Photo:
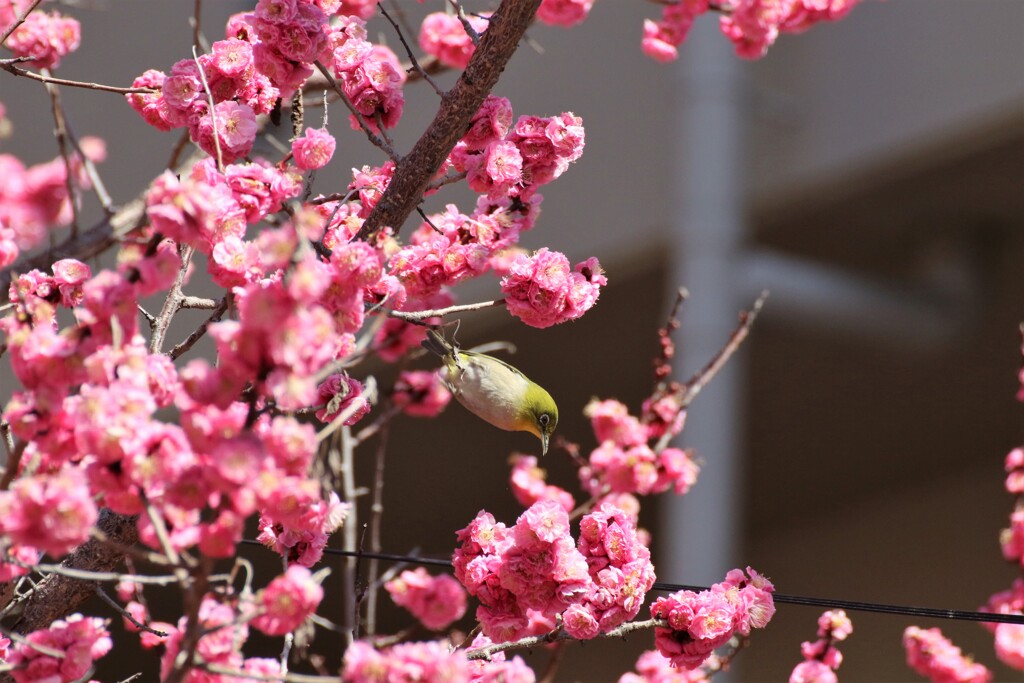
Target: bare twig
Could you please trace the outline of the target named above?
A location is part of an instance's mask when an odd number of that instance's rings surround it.
[[[121,616],[129,620],[136,628],[161,637],[165,637],[169,635],[168,633],[154,629],[144,623],[139,621],[129,612],[112,598],[100,587],[96,585],[95,589],[96,595],[109,606],[116,610]]]
[[[401,28],[384,7],[383,3],[379,3],[378,8],[380,12],[392,25],[406,51],[414,70],[420,74],[423,79],[432,87],[438,96],[443,96],[443,92],[420,65],[416,58],[414,53],[407,42]]]
[[[152,94],[160,91],[152,88],[120,87],[106,85],[98,83],[75,81],[36,73],[15,66],[15,60],[0,60],[0,69],[17,76],[28,78],[43,83],[110,92],[118,94]]]
[[[0,45],[3,45],[11,34],[22,24],[23,24],[29,14],[36,9],[41,2],[41,0],[33,0],[16,18],[14,22],[4,30],[4,31],[0,36]]]
[[[357,508],[354,472],[354,445],[350,429],[346,425],[340,433],[339,444],[341,455],[341,474],[344,498],[351,506],[343,528],[343,544],[346,551],[354,554],[357,544]],[[347,644],[354,642],[358,621],[358,615],[356,607],[356,592],[355,581],[357,557],[350,557],[345,560],[343,575],[343,600],[344,612],[342,623]]]
[[[740,323],[721,350],[705,366],[686,382],[681,404],[683,408],[688,407],[696,397],[708,384],[738,349],[748,335],[752,326],[768,295],[768,291],[764,291],[753,304],[750,310],[740,314]]]
[[[725,344],[707,364],[680,387],[678,395],[681,408],[686,409],[716,375],[739,348],[748,335],[752,326],[768,295],[768,291],[764,291],[753,304],[750,310],[740,313],[740,322]],[[667,430],[658,441],[654,448],[655,452],[660,452],[666,448],[674,435],[673,430]]]
[[[510,650],[527,649],[532,649],[542,645],[564,641],[571,641],[576,640],[562,629],[558,628],[545,634],[527,637],[514,641],[493,644],[466,651],[466,659],[475,660],[479,659],[488,660],[496,653]],[[659,627],[668,628],[668,621],[660,619],[648,619],[650,620],[628,622],[596,637],[601,638],[620,638],[634,632]]]
[[[72,237],[77,236],[80,207],[78,189],[75,183],[75,175],[68,148],[68,133],[59,91],[56,85],[52,83],[46,83],[45,87],[51,101],[51,111],[55,122],[54,134],[57,141],[59,152],[65,167],[65,177],[64,181],[68,196],[68,202],[71,209],[71,217],[70,230]],[[43,69],[43,75],[49,76],[48,70]]]
[[[455,9],[457,16],[462,24],[465,31],[470,38],[474,46],[479,47],[480,41],[480,37],[479,35],[471,24],[461,4],[458,0],[449,0],[449,4]]]
[[[230,295],[225,295],[217,304],[213,309],[210,316],[201,324],[183,341],[174,347],[168,354],[172,360],[176,359],[189,350],[197,341],[203,337],[211,324],[219,321],[228,308]]]
[[[179,248],[182,264],[174,283],[168,293],[162,309],[157,318],[150,344],[150,352],[155,354],[160,352],[169,327],[174,315],[179,309],[182,296],[181,290],[185,280],[194,251],[193,247],[186,245]]]
[[[385,428],[381,433],[381,437],[376,451],[374,481],[372,491],[372,500],[370,512],[370,551],[376,553],[381,552],[381,531],[384,508],[383,503],[384,475],[388,432]],[[379,591],[376,582],[379,571],[379,560],[375,558],[370,558],[368,570],[367,589],[366,634],[372,636],[376,634],[377,602]]]
[[[407,312],[390,310],[386,312],[387,316],[399,319],[408,322],[421,325],[426,318],[441,317],[455,313],[474,311],[502,305],[506,301],[502,299],[495,300],[470,304],[456,305],[440,309]]]
[[[18,443],[9,457],[2,476],[0,479],[0,490],[7,490],[17,474],[20,467],[21,460],[28,443],[23,441]]]

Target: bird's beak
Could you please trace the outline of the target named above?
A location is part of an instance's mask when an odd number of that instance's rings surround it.
[[[549,445],[549,435],[545,433],[541,433],[540,439],[542,444],[542,456],[546,455]]]

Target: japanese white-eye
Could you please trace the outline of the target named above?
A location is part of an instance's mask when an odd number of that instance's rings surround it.
[[[551,435],[557,426],[558,418],[557,406],[549,393],[514,367],[489,355],[460,350],[431,328],[427,330],[427,339],[422,342],[423,347],[444,359],[442,377],[457,400],[472,413],[495,426],[505,430],[530,432],[541,440],[543,455],[547,452]]]

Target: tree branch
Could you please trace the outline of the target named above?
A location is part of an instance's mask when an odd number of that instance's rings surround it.
[[[357,239],[367,240],[387,225],[398,230],[418,204],[429,182],[459,140],[468,129],[471,120],[496,83],[539,7],[541,0],[503,0],[491,18],[490,23],[468,65],[452,89],[443,96],[435,118],[410,152],[397,163],[393,178],[358,233]]]
[[[28,633],[48,626],[55,620],[70,614],[83,602],[94,595],[97,583],[54,573],[39,582],[25,600],[20,618],[13,629],[22,633]],[[81,569],[96,572],[109,572],[119,565],[125,556],[122,547],[134,545],[139,540],[135,516],[123,515],[104,509],[96,526],[106,536],[106,540],[92,539],[84,543],[64,559],[61,566],[71,569]]]

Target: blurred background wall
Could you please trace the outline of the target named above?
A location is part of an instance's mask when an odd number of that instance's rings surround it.
[[[620,398],[636,410],[649,388],[656,333],[680,284],[691,292],[682,317],[680,379],[706,362],[762,288],[772,292],[750,338],[728,370],[698,398],[678,445],[695,448],[704,465],[701,483],[681,501],[664,498],[645,503],[642,523],[652,531],[659,580],[710,584],[731,567],[750,565],[772,577],[781,593],[972,610],[1019,574],[1001,560],[997,538],[1013,503],[1002,487],[1002,458],[1022,437],[1016,394],[1024,304],[1024,4],[1014,0],[867,0],[842,22],[783,37],[759,63],[740,62],[706,16],[674,65],[655,65],[639,52],[640,25],[659,8],[637,0],[598,0],[587,23],[572,31],[536,26],[494,92],[510,98],[517,114],[573,111],[584,118],[588,144],[581,161],[545,191],[544,214],[523,244],[563,250],[573,262],[596,254],[610,279],[599,305],[582,320],[539,332],[494,313],[464,316],[460,337],[466,345],[499,338],[517,343],[516,364],[551,389],[561,408],[560,434],[589,450],[595,445],[580,411],[591,396]],[[390,432],[384,547],[446,556],[458,530],[483,507],[510,523],[520,511],[508,491],[506,457],[511,450],[536,451],[531,436],[498,432],[455,406],[436,421],[398,420]],[[59,70],[62,77],[124,85],[148,67],[164,69],[189,54],[191,2],[107,0],[65,10],[83,21],[83,47]],[[116,95],[63,89],[73,130],[106,138],[110,157],[100,169],[116,201],[128,201],[164,168],[174,140],[147,127]],[[908,618],[853,614],[855,632],[844,649],[844,680],[917,681],[904,664],[899,638]],[[799,658],[799,641],[813,638],[818,610],[782,606],[772,624],[739,657],[732,681],[784,680]],[[16,131],[0,148],[33,164],[56,156],[46,92],[36,83],[1,75],[0,95]],[[628,641],[570,647],[558,681],[613,681],[651,641],[641,634]],[[346,117],[334,107],[329,124],[340,140],[331,171],[319,174],[317,189],[331,193],[347,182],[350,168],[384,161],[359,135],[345,135]],[[396,134],[398,149],[408,149],[436,109],[437,99],[426,87],[409,88],[406,117]],[[1020,679],[996,663],[989,634],[975,624],[936,624],[997,673],[997,680]],[[245,2],[205,2],[202,28],[218,39],[225,17]],[[544,460],[553,482],[574,489],[573,467],[558,450]],[[462,301],[498,297],[496,281],[475,284]],[[377,19],[369,27],[402,53],[390,31]],[[467,198],[454,190],[435,199],[432,208]],[[141,655],[119,658],[128,668],[152,665]],[[0,397],[14,389],[12,378],[2,375]]]

